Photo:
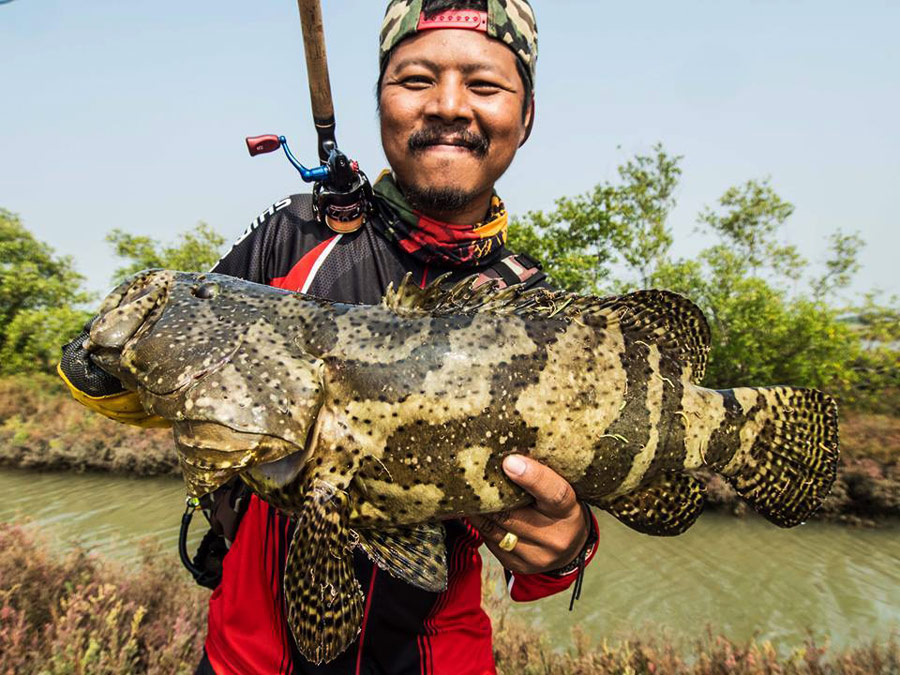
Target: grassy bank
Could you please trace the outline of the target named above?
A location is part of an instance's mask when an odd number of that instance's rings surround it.
[[[140,476],[179,475],[170,431],[157,429],[146,430],[116,423],[90,411],[72,400],[60,378],[40,374],[0,378],[0,465],[46,470],[105,471]]]
[[[207,592],[189,584],[179,566],[149,549],[141,566],[129,571],[76,550],[62,557],[54,557],[43,544],[17,525],[0,524],[0,673],[92,674],[133,673],[191,673],[202,651]],[[500,675],[625,674],[747,674],[794,673],[816,675],[838,673],[849,675],[900,672],[900,644],[896,641],[867,644],[838,653],[811,642],[778,652],[770,643],[735,643],[708,630],[688,647],[678,647],[665,637],[638,636],[614,643],[574,634],[574,648],[568,652],[555,651],[548,638],[538,635],[507,615],[508,602],[495,584],[486,584],[485,605],[492,617],[495,629],[495,655]]]
[[[0,673],[94,674],[107,673],[160,673],[191,672],[202,651],[207,593],[187,584],[182,568],[148,549],[138,570],[131,572],[76,550],[60,558],[50,553],[48,548],[17,526],[0,523]]]
[[[144,430],[115,423],[89,411],[70,398],[58,378],[46,376],[0,378],[0,465],[47,470],[108,471],[140,476],[179,475],[170,433],[165,430]],[[816,517],[857,524],[872,524],[883,518],[900,517],[900,418],[886,415],[850,414],[841,419],[842,464],[833,492]],[[720,477],[709,476],[710,507],[743,515],[747,507]]]

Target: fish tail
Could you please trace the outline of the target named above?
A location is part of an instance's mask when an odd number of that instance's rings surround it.
[[[749,502],[757,512],[779,526],[790,527],[804,522],[820,505],[829,492],[835,479],[839,456],[838,421],[837,405],[833,398],[817,390],[785,387],[737,389],[721,393],[733,396],[743,410],[741,424],[735,426],[735,451],[730,459],[712,468],[724,475],[740,496]]]

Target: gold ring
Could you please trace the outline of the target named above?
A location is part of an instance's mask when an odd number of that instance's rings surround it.
[[[507,532],[498,544],[501,549],[505,551],[510,552],[515,548],[518,542],[518,536],[511,532]]]

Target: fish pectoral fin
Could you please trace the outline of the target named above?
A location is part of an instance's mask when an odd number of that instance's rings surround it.
[[[705,502],[705,487],[697,478],[683,473],[663,473],[633,492],[620,496],[610,503],[601,507],[626,525],[642,533],[659,536],[674,536],[682,533],[692,526],[702,512]]]
[[[364,595],[354,572],[352,555],[357,541],[348,526],[349,508],[347,494],[318,480],[305,500],[304,508],[299,515],[284,574],[284,590],[287,619],[299,651],[306,659],[315,664],[331,661],[347,648],[359,634],[364,610]]]
[[[380,530],[366,530],[359,533],[359,543],[374,564],[387,571],[393,576],[421,589],[433,592],[441,592],[446,589],[448,576],[446,555],[445,530],[441,523],[425,523],[418,526]]]

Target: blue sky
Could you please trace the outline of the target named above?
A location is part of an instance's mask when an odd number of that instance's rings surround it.
[[[534,0],[540,28],[536,128],[498,188],[513,213],[549,207],[557,196],[582,192],[601,180],[613,179],[617,164],[661,141],[671,153],[684,155],[684,174],[671,224],[677,240],[676,253],[690,256],[706,242],[695,230],[696,213],[734,183],[769,176],[774,187],[797,208],[784,236],[813,261],[823,258],[825,237],[836,230],[858,231],[867,242],[854,292],[877,288],[900,294],[900,231],[895,203],[900,183],[900,39],[900,3],[878,0],[850,3],[829,0],[634,2]],[[0,206],[20,214],[29,228],[59,252],[73,255],[94,290],[105,290],[116,263],[102,237],[115,227],[168,240],[203,219],[231,239],[272,202],[303,189],[298,176],[279,154],[249,158],[242,139],[247,135],[284,133],[301,159],[314,163],[315,153],[296,4],[293,0],[249,2],[211,1],[15,0],[0,7]],[[377,34],[384,6],[380,0],[322,0],[341,146],[373,176],[385,165],[379,143],[373,91],[377,70]]]

